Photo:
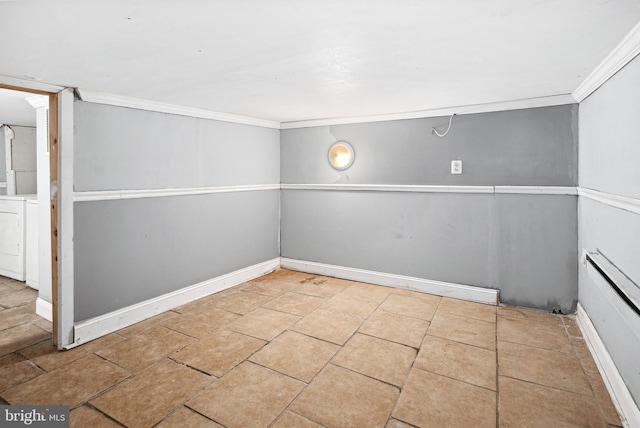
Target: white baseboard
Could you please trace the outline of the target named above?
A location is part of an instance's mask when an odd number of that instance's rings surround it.
[[[53,321],[52,312],[52,303],[49,302],[39,297],[38,297],[36,301],[36,314],[42,317],[51,322]]]
[[[241,269],[164,295],[87,320],[74,324],[74,343],[64,348],[69,349],[141,321],[176,307],[259,277],[279,267],[280,263],[280,257],[271,260]]]
[[[466,285],[424,279],[366,270],[284,258],[281,258],[281,267],[288,269],[309,273],[386,286],[405,289],[470,301],[494,305],[498,305],[498,290]]]
[[[578,302],[577,311],[577,319],[579,327],[582,332],[588,347],[601,374],[606,387],[618,412],[622,417],[622,422],[625,427],[640,427],[640,409],[636,406],[633,398],[616,367],[614,362],[597,332],[595,327],[582,306]]]

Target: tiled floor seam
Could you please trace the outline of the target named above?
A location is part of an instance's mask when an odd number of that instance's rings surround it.
[[[177,364],[185,367],[208,376],[216,380],[216,381],[219,380],[219,377],[205,371],[183,362],[176,359],[170,355],[167,359]],[[236,367],[235,365],[231,370]]]
[[[99,413],[104,416],[111,421],[122,427],[126,427],[125,425],[120,422],[98,408],[94,406],[87,401],[75,408],[79,408],[85,405],[89,408]]]

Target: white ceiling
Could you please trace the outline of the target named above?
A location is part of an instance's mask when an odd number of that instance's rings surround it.
[[[0,124],[16,125],[21,126],[36,126],[36,110],[25,99],[34,96],[34,94],[9,90],[0,88]]]
[[[103,1],[0,1],[0,75],[8,76],[282,122],[326,118],[390,114],[464,105],[498,102],[571,93],[640,20],[640,0],[413,0],[245,0],[209,1],[107,0]]]

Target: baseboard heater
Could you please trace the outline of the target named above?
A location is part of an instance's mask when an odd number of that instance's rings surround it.
[[[636,284],[613,264],[608,258],[598,251],[593,252],[586,252],[584,256],[585,264],[596,270],[626,304],[634,311],[636,315],[640,316],[640,287]]]

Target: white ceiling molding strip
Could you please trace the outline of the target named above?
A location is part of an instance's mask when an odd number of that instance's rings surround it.
[[[281,124],[281,129],[291,129],[321,126],[362,123],[435,117],[449,116],[453,114],[459,115],[492,112],[561,105],[572,104],[577,102],[571,94],[564,94],[551,96],[489,103],[441,108],[411,112],[380,115],[345,118],[334,118],[285,122]]]
[[[455,186],[433,185],[383,185],[361,184],[281,184],[282,190],[321,190],[344,191],[361,191],[384,192],[402,192],[425,193],[494,193],[494,186]]]
[[[228,186],[190,188],[174,188],[152,189],[119,190],[97,191],[92,191],[74,192],[74,202],[98,201],[163,197],[193,195],[198,195],[220,193],[247,192],[251,191],[280,190],[280,184],[267,184],[265,185],[250,185]]]
[[[576,187],[548,186],[495,186],[495,194],[528,194],[551,195],[578,195]]]
[[[76,91],[82,101],[137,109],[186,116],[256,126],[275,129],[280,129],[280,123],[273,121],[232,114],[218,112],[148,100],[134,98],[91,91],[79,88]]]
[[[640,21],[616,47],[594,70],[576,89],[571,95],[580,103],[596,90],[640,53]]]
[[[610,206],[632,212],[636,214],[640,214],[640,199],[632,198],[594,190],[588,188],[578,187],[577,190],[579,196],[583,196],[595,201],[603,203]]]
[[[56,93],[62,91],[65,87],[50,84],[26,79],[22,79],[6,76],[0,75],[0,84],[26,89]]]

